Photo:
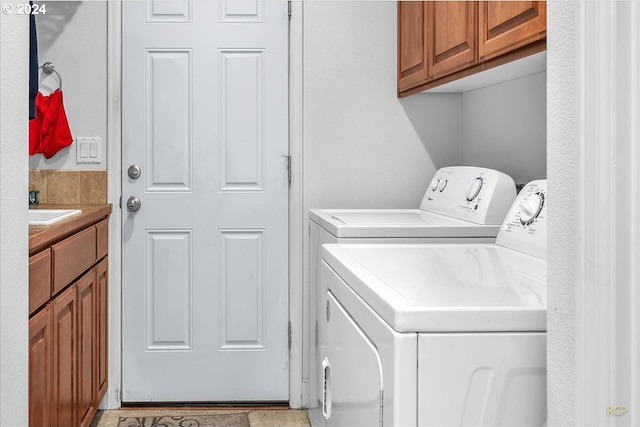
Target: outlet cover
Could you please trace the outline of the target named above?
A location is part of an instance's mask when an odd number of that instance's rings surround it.
[[[102,160],[101,155],[101,137],[76,137],[76,163],[101,163]]]

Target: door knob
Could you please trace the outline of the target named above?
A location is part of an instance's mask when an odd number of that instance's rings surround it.
[[[137,179],[140,177],[141,173],[141,168],[137,165],[131,165],[128,169],[127,173],[128,173],[129,178],[133,179]]]
[[[136,212],[140,209],[141,205],[141,203],[140,199],[134,196],[131,196],[127,201],[127,207],[130,212]]]

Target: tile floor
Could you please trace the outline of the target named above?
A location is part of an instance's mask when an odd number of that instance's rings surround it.
[[[233,408],[215,409],[194,408],[196,409],[174,408],[159,409],[155,408],[148,409],[136,408],[125,408],[117,410],[113,410],[99,411],[92,423],[91,427],[118,427],[119,417],[129,417],[142,416],[165,415],[172,414],[176,415],[221,413],[222,414],[238,412],[247,412],[251,427],[309,427],[310,424],[306,410],[295,410],[282,408],[274,409],[247,408],[237,409]]]

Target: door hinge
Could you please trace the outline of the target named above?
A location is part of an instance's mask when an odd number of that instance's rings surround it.
[[[292,1],[290,0],[288,2],[288,15],[290,21],[292,14]]]
[[[315,347],[317,350],[318,346],[318,323],[316,320],[315,324],[314,333],[314,337]]]
[[[119,197],[118,207],[121,209],[122,207],[122,196]]]
[[[287,175],[288,183],[291,184],[291,177],[292,173],[291,168],[291,164],[292,158],[291,160],[291,155],[283,155],[286,159]]]
[[[383,390],[380,390],[380,401],[379,420],[379,426],[382,427],[383,425],[383,402],[384,402],[383,398],[383,394],[384,394]]]
[[[288,323],[288,346],[289,350],[291,349],[292,337],[292,328],[290,320]]]

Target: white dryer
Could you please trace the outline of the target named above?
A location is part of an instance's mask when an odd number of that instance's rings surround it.
[[[323,309],[320,321],[320,354],[322,366],[322,412],[327,426],[394,426],[542,426],[546,418],[546,181],[534,181],[525,186],[510,210],[494,243],[414,244],[331,244],[323,245],[320,278],[325,294],[322,299]]]
[[[310,274],[309,278],[310,296],[310,338],[304,348],[310,348],[304,375],[310,377],[310,418],[314,427],[324,425],[324,418],[319,415],[322,385],[319,380],[321,369],[318,342],[318,330],[317,313],[322,309],[318,306],[324,299],[325,290],[318,285],[319,252],[324,243],[392,243],[409,242],[416,243],[493,242],[505,216],[516,196],[515,184],[512,178],[501,172],[485,168],[465,166],[443,167],[436,172],[422,199],[419,209],[310,209]]]

